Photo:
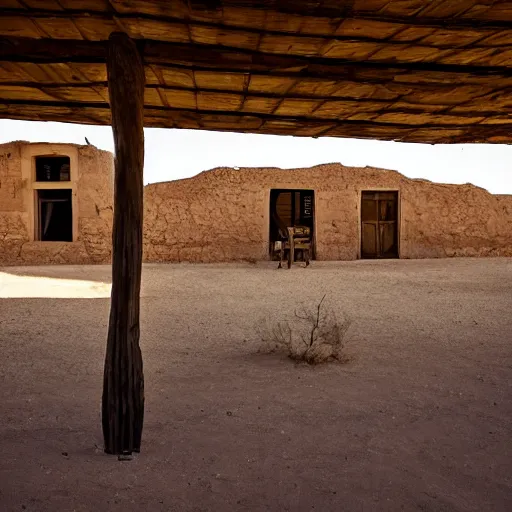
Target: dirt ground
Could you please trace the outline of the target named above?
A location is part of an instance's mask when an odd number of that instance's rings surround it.
[[[444,260],[314,263],[309,269],[276,270],[275,264],[241,265],[144,265],[141,342],[145,364],[146,388],[146,415],[142,453],[127,463],[103,454],[100,421],[101,383],[109,305],[110,267],[40,267],[0,269],[0,387],[0,510],[5,511],[369,511],[512,511],[512,259],[453,259]],[[353,318],[347,337],[347,349],[352,358],[348,364],[310,367],[295,364],[284,357],[258,354],[257,325],[268,316],[275,319],[290,315],[300,302],[317,302],[326,292],[329,305]]]

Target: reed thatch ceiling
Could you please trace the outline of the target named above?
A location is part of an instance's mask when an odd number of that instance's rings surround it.
[[[512,1],[497,0],[73,0],[0,0],[0,117],[7,118],[101,124],[110,124],[105,59],[106,41],[112,31],[123,31],[138,40],[146,67],[145,126],[202,129],[309,136],[355,137],[437,143],[470,142],[510,143],[512,137]]]

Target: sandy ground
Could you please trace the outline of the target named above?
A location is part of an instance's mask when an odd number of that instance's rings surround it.
[[[40,267],[0,269],[0,387],[0,511],[375,511],[512,511],[512,259],[455,259],[445,260],[315,263],[308,269],[276,270],[274,264],[242,265],[144,265],[141,338],[146,378],[146,418],[142,453],[128,463],[102,453],[99,406],[109,303],[109,267]],[[347,338],[351,362],[314,368],[296,365],[284,357],[258,354],[257,324],[268,315],[276,318],[290,314],[300,301],[317,302],[325,292],[330,305],[354,320]]]

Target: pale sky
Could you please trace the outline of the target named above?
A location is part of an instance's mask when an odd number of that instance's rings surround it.
[[[446,183],[472,183],[493,193],[512,194],[512,145],[425,145],[351,139],[321,138],[317,139],[292,137],[165,129],[146,129],[144,183],[152,183],[190,177],[202,171],[220,166],[237,167],[276,167],[285,168],[308,167],[317,164],[339,162],[347,166],[370,166],[396,170],[411,178],[424,178],[432,181]],[[113,141],[110,127],[71,124],[0,120],[0,143],[16,140],[25,140],[33,142],[59,142],[85,144],[85,137],[98,148],[113,151]]]

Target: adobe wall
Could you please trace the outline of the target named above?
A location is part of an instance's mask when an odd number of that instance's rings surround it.
[[[313,189],[315,193],[316,258],[326,260],[356,260],[360,253],[360,199],[362,190],[398,190],[400,197],[400,218],[399,241],[401,258],[468,256],[512,256],[512,196],[490,194],[479,187],[437,184],[422,180],[411,180],[396,172],[369,168],[348,168],[335,163],[306,169],[237,169],[219,168],[188,179],[145,186],[144,259],[149,262],[167,261],[211,262],[245,260],[264,260],[268,258],[269,204],[271,189]],[[14,142],[0,146],[0,265],[36,265],[54,263],[109,263],[111,255],[113,155],[90,146]],[[68,155],[71,161],[74,222],[74,242],[34,242],[34,192],[31,185],[34,155]]]
[[[399,241],[401,258],[430,258],[460,256],[512,256],[512,196],[495,196],[473,185],[447,185],[408,179],[397,172],[368,168],[348,168],[338,164],[328,164],[306,169],[283,170],[277,169],[220,168],[200,174],[194,178],[150,185],[145,188],[145,213],[144,250],[145,260],[150,262],[171,261],[213,262],[246,259],[264,260],[268,258],[269,205],[270,189],[313,189],[315,193],[316,254],[321,260],[353,260],[360,256],[360,198],[362,190],[398,190],[400,198],[400,218]]]
[[[34,143],[19,141],[0,145],[0,265],[32,265],[68,263],[106,263],[110,261],[111,251],[112,203],[113,193],[113,154],[99,150],[92,146],[84,146],[68,144]],[[35,155],[62,155],[70,157],[73,218],[73,242],[45,242],[35,241],[34,218],[33,163]]]

